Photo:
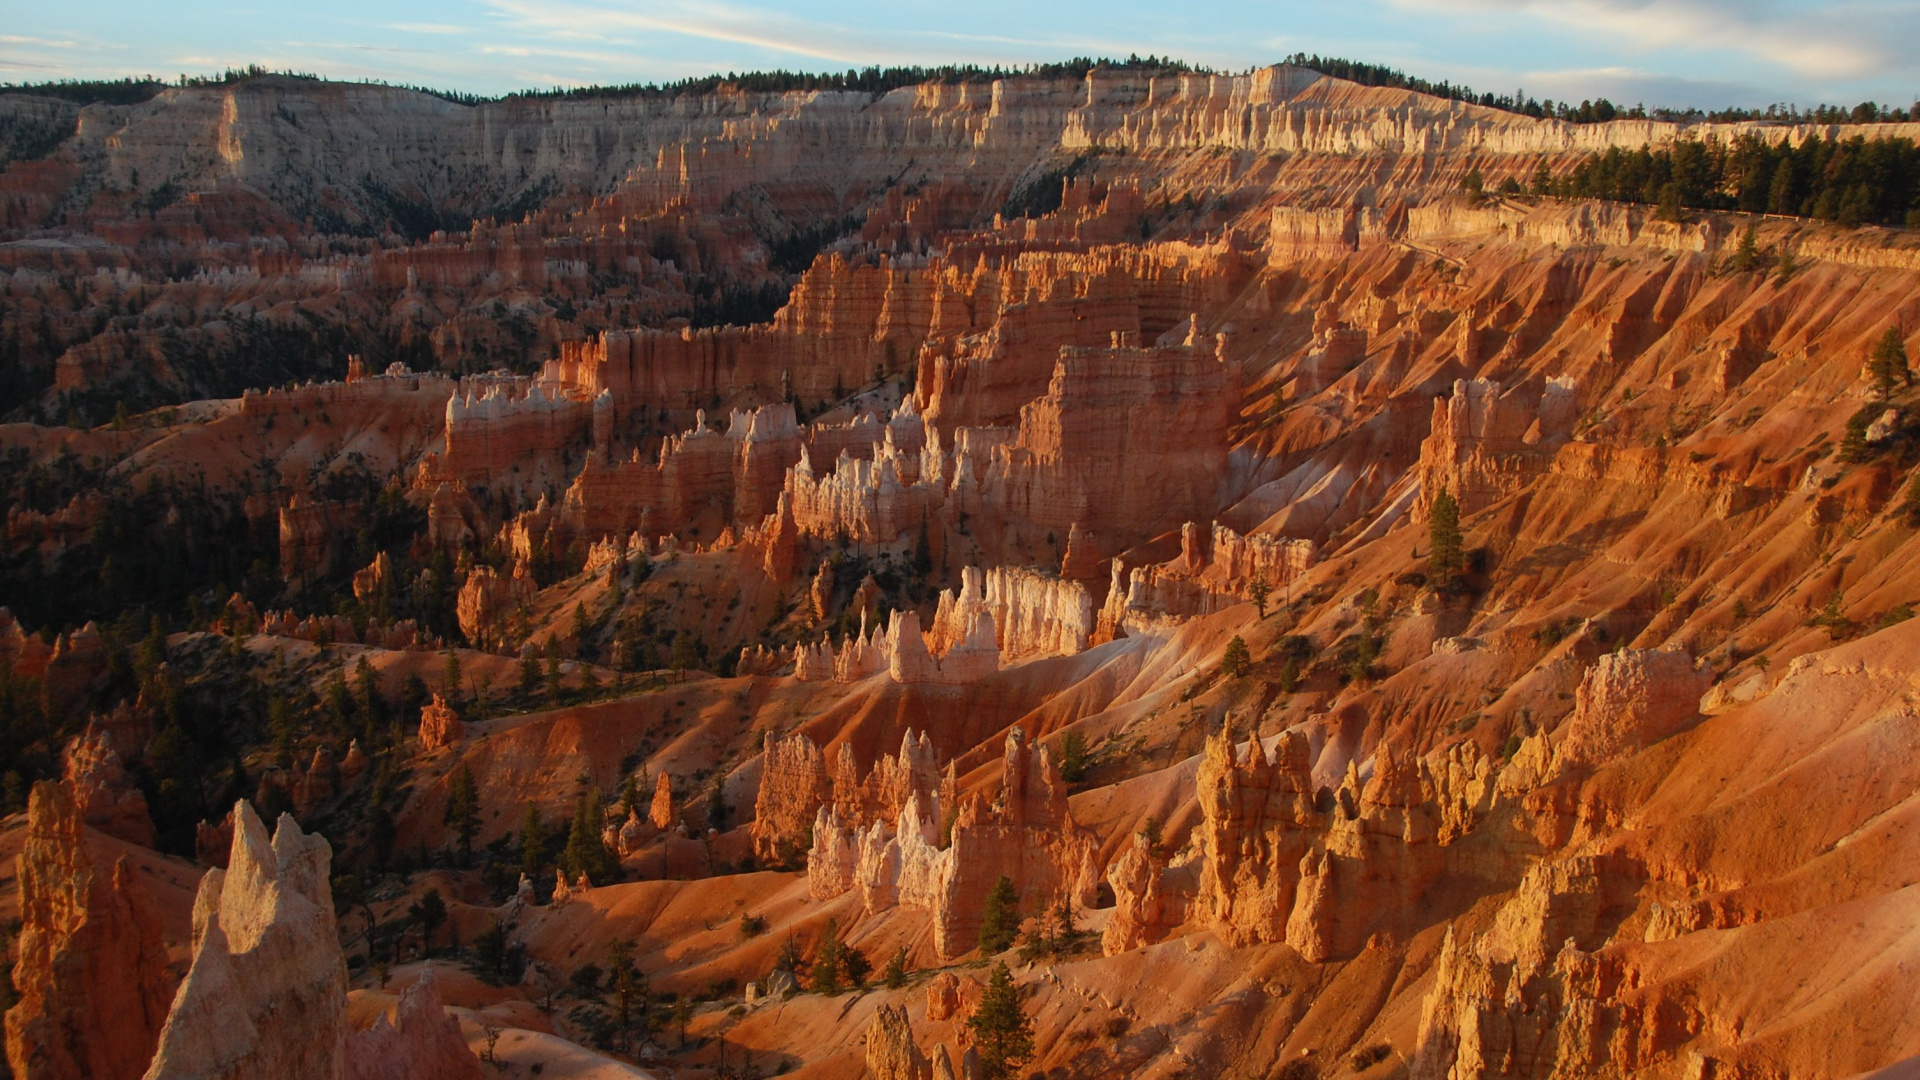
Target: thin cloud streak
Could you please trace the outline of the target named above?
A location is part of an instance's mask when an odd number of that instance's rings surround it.
[[[1766,10],[1769,6],[1713,0],[1464,0],[1389,0],[1399,8],[1429,12],[1458,12],[1463,6],[1483,11],[1516,12],[1582,32],[1603,32],[1633,50],[1726,51],[1748,54],[1783,65],[1797,74],[1824,78],[1879,73],[1895,59],[1882,32],[1870,28],[1871,19],[1835,19],[1830,12],[1818,19]],[[1880,9],[1883,16],[1905,13],[1910,20],[1920,16],[1920,6],[1906,4]]]

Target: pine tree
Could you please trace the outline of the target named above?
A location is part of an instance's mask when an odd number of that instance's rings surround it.
[[[624,1046],[629,1032],[637,1029],[644,1033],[647,1027],[648,989],[646,978],[633,963],[633,943],[626,939],[616,939],[609,943],[607,957],[609,984],[615,994],[616,1037]]]
[[[1059,767],[1062,780],[1069,784],[1079,783],[1084,778],[1090,764],[1084,735],[1079,730],[1070,730],[1063,736],[1059,749]]]
[[[523,700],[531,702],[540,687],[541,672],[538,660],[532,654],[522,658],[519,685],[519,694]]]
[[[1553,185],[1553,178],[1551,169],[1543,159],[1537,166],[1532,182],[1531,193],[1536,196],[1543,196],[1549,194]]]
[[[899,947],[890,959],[882,974],[887,989],[898,990],[904,986],[907,975],[908,954],[905,945]]]
[[[1435,497],[1430,513],[1429,532],[1430,548],[1428,577],[1437,589],[1449,587],[1455,583],[1463,567],[1462,538],[1459,523],[1459,504],[1449,492],[1443,490]]]
[[[1262,574],[1256,574],[1249,584],[1249,596],[1256,605],[1258,616],[1264,620],[1266,613],[1266,605],[1271,592],[1271,587]]]
[[[913,567],[917,575],[924,578],[931,572],[933,565],[930,547],[930,538],[927,518],[923,512],[913,552]]]
[[[549,637],[546,642],[544,651],[546,695],[549,703],[558,704],[562,689],[562,676],[557,643],[553,637]]]
[[[355,682],[359,699],[358,704],[364,721],[370,729],[384,711],[384,704],[378,690],[378,676],[364,653],[359,658],[355,668]]]
[[[584,605],[584,601],[577,602],[572,613],[572,631],[576,644],[576,648],[583,656],[588,644],[587,640],[591,627]]]
[[[845,946],[839,939],[836,919],[829,918],[823,938],[817,948],[810,979],[810,989],[817,993],[834,994],[840,991]]]
[[[803,960],[800,944],[793,936],[788,935],[783,941],[777,953],[772,969],[778,972],[782,970],[796,974],[800,971]]]
[[[1002,952],[1011,946],[1018,932],[1021,920],[1018,908],[1018,895],[1010,879],[1005,875],[1000,875],[988,896],[984,906],[978,945],[982,954],[988,956]]]
[[[446,650],[443,674],[443,693],[446,701],[450,704],[457,704],[460,700],[462,684],[462,673],[460,660],[456,651],[450,647]]]
[[[1734,257],[1734,267],[1741,272],[1754,270],[1760,266],[1761,253],[1758,244],[1757,226],[1750,225],[1743,234]]]
[[[431,952],[433,938],[437,927],[446,921],[448,913],[443,899],[437,889],[429,888],[418,901],[409,906],[408,913],[423,929],[423,948]]]
[[[537,876],[544,867],[546,837],[545,828],[536,805],[530,801],[526,805],[520,838],[522,869],[530,878]]]
[[[1889,326],[1885,333],[1875,344],[1870,354],[1868,368],[1878,398],[1883,401],[1891,397],[1897,385],[1911,386],[1913,377],[1908,362],[1906,347],[1897,327]]]
[[[725,774],[716,772],[709,782],[707,794],[707,809],[708,823],[711,828],[725,831],[732,809],[725,803]]]
[[[472,772],[466,764],[462,765],[450,782],[443,823],[453,828],[459,839],[463,857],[471,857],[471,843],[479,823],[477,789]]]
[[[604,883],[612,880],[616,872],[617,862],[603,842],[598,800],[590,793],[581,795],[576,805],[563,858],[563,867],[570,877],[585,873],[590,880]]]
[[[974,1044],[978,1052],[982,1080],[1006,1080],[1017,1075],[1018,1068],[1032,1059],[1034,1047],[1032,1025],[1021,1006],[1018,992],[1004,963],[997,963],[991,971],[988,984],[972,1016],[967,1023],[974,1034]]]
[[[1677,183],[1669,183],[1662,188],[1655,215],[1658,220],[1678,222],[1684,218],[1681,186]]]
[[[1220,664],[1220,669],[1223,675],[1235,678],[1244,676],[1251,671],[1252,663],[1250,652],[1242,637],[1235,635],[1229,642],[1223,654]]]
[[[695,638],[689,630],[681,629],[674,637],[670,653],[670,665],[674,670],[677,678],[683,676],[685,671],[696,668],[699,662],[698,646]]]

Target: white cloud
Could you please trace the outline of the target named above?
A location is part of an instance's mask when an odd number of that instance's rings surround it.
[[[940,28],[865,27],[801,18],[776,9],[734,5],[716,0],[678,0],[647,4],[644,10],[618,0],[550,3],[539,0],[482,0],[494,13],[509,20],[518,31],[558,40],[584,40],[642,48],[660,35],[673,35],[848,66],[952,63],[964,60],[986,64],[1015,64],[1085,53],[1109,55],[1155,51],[1155,43],[1147,38],[1129,42],[1113,38],[1072,35],[1037,38]],[[707,68],[748,68],[764,60],[736,55],[716,58]],[[649,56],[650,67],[660,58]]]
[[[877,62],[881,55],[847,45],[852,34],[844,30],[762,12],[747,12],[720,4],[680,3],[654,5],[646,12],[613,6],[539,3],[528,0],[486,0],[493,7],[516,17],[522,28],[547,32],[556,36],[593,36],[606,29],[640,30],[674,34],[845,63]]]
[[[1633,50],[1724,51],[1746,54],[1775,62],[1804,77],[1853,78],[1881,73],[1897,62],[1894,44],[1914,41],[1913,31],[1920,28],[1920,5],[1909,1],[1875,4],[1849,3],[1826,5],[1819,10],[1788,9],[1767,0],[1464,0],[1388,0],[1398,8],[1458,14],[1462,7],[1520,13],[1586,33],[1600,33]]]

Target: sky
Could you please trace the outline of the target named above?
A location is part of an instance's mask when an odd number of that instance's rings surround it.
[[[1620,104],[1715,107],[1872,101],[1904,107],[1920,99],[1920,0],[1345,0],[1341,2],[1125,0],[965,0],[802,0],[782,4],[696,0],[451,0],[415,3],[326,0],[304,3],[201,0],[0,0],[0,81],[215,73],[252,64],[349,80],[379,80],[493,95],[526,88],[667,81],[718,72],[773,69],[825,71],[872,65],[975,63],[1013,66],[1080,56],[1166,55],[1233,72],[1305,52],[1387,64],[1425,78],[1462,82],[1478,90],[1574,101],[1603,95]]]

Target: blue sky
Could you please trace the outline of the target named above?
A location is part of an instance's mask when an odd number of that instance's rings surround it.
[[[379,79],[492,94],[525,87],[669,80],[719,71],[776,68],[829,70],[873,64],[972,62],[1014,65],[1081,55],[1168,54],[1223,69],[1243,69],[1301,51],[1388,63],[1418,75],[1466,82],[1478,89],[1574,100],[1603,95],[1623,103],[1701,105],[1878,101],[1905,106],[1920,96],[1920,0],[1348,0],[1344,3],[1076,1],[1057,3],[931,0],[809,0],[779,4],[693,0],[453,0],[409,4],[327,0],[323,3],[87,0],[53,3],[0,0],[0,80],[212,72],[253,63],[347,79]]]

